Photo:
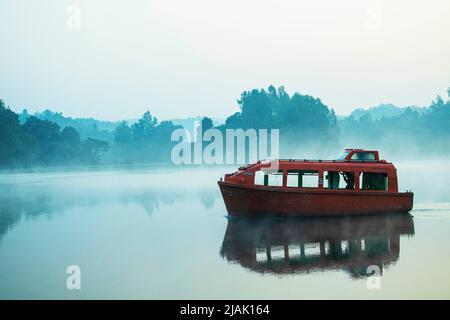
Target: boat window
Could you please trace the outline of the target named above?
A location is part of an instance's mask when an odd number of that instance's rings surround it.
[[[343,189],[352,190],[355,188],[354,183],[354,173],[352,172],[327,171],[326,171],[324,173],[324,188],[333,189]]]
[[[265,184],[264,181],[264,177],[267,176],[266,179],[268,179],[268,176],[262,171],[256,171],[255,173],[255,177],[254,184],[257,185],[267,185],[267,181]]]
[[[352,155],[351,160],[358,160],[363,161],[361,160],[368,161],[376,161],[375,154],[371,152],[357,152]]]
[[[274,247],[270,247],[269,251],[270,249],[271,260],[284,260],[285,258],[285,254],[284,247],[282,246],[272,246]]]
[[[288,255],[290,260],[292,260],[301,259],[302,255],[302,250],[299,246],[299,245],[294,244],[290,244],[289,246],[288,244]]]
[[[349,151],[344,151],[344,152],[340,154],[337,158],[337,160],[345,160],[345,159],[349,153]]]
[[[287,187],[303,187],[318,188],[319,175],[319,171],[309,170],[288,170],[287,173]]]
[[[320,243],[318,242],[314,243],[306,243],[305,246],[305,256],[308,257],[316,257],[321,256]]]
[[[360,189],[363,190],[374,190],[387,191],[388,187],[388,178],[387,173],[365,172],[361,172],[360,179]]]
[[[268,185],[271,186],[277,186],[281,187],[283,184],[283,171],[281,170],[277,171],[279,172],[273,173],[269,173],[268,176]]]
[[[264,263],[268,261],[268,257],[267,253],[266,248],[257,248],[256,253],[256,261],[259,262]]]
[[[349,242],[346,240],[342,240],[340,244],[341,246],[341,253],[344,254],[348,254],[349,252]]]
[[[283,171],[281,170],[276,171],[278,172],[262,171],[256,171],[255,174],[254,184],[256,185],[273,186],[277,186],[281,187],[283,184]]]
[[[380,235],[378,236],[373,236],[367,237],[365,238],[365,242],[364,255],[367,257],[378,257],[389,254],[390,250],[389,238],[385,236]]]

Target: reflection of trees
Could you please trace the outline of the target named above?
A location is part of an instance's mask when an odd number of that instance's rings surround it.
[[[168,205],[174,204],[182,195],[175,193],[158,192],[154,191],[148,191],[137,193],[130,193],[122,196],[118,199],[124,204],[135,203],[141,206],[147,214],[152,215],[154,211],[158,208],[161,203]]]
[[[40,189],[30,185],[24,186],[0,185],[0,240],[5,233],[19,223],[22,218],[32,218],[44,215],[51,218],[56,214],[61,214],[68,210],[76,208],[94,207],[103,203],[118,201],[123,204],[137,204],[142,207],[150,216],[160,204],[173,204],[178,199],[183,197],[182,193],[149,189],[134,191],[119,190],[92,192],[88,190],[74,190],[70,189],[49,187]]]
[[[414,235],[414,226],[412,217],[408,215],[384,215],[382,216],[322,218],[289,219],[273,218],[260,220],[236,218],[230,218],[224,238],[221,250],[221,255],[231,262],[235,262],[253,271],[263,273],[284,274],[307,273],[320,270],[339,269],[348,271],[352,277],[367,276],[367,266],[376,265],[382,269],[398,260],[400,248],[400,235]]]
[[[42,215],[52,216],[54,210],[49,209],[54,205],[55,201],[52,201],[50,195],[40,192],[28,194],[20,191],[16,188],[9,186],[0,186],[0,237],[19,222],[22,217],[36,217]]]
[[[206,209],[210,209],[214,206],[215,198],[219,196],[220,195],[217,191],[216,189],[210,188],[203,188],[199,189],[199,195],[200,201],[204,208]]]

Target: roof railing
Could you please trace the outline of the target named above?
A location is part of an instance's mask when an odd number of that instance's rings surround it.
[[[359,162],[366,163],[364,162],[371,163],[386,163],[386,161],[384,160],[370,160],[366,159],[356,160],[355,159],[351,160],[323,160],[319,159],[315,160],[307,159],[278,159],[278,161],[300,162],[304,162],[321,163],[321,162],[328,163],[338,163],[343,162],[348,163]]]

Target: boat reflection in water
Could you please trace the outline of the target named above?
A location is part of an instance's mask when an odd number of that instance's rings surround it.
[[[319,218],[268,218],[264,219],[229,217],[227,228],[224,237],[221,250],[221,254],[227,261],[239,264],[244,267],[256,272],[283,275],[342,269],[348,272],[355,278],[369,276],[374,272],[367,267],[377,265],[381,271],[385,267],[398,261],[400,249],[400,235],[414,236],[414,224],[411,214],[392,214],[387,215]]]

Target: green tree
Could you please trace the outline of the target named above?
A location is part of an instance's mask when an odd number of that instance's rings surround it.
[[[21,128],[19,122],[18,115],[5,106],[4,102],[0,98],[0,166],[12,166],[15,162],[23,160],[26,154],[24,148],[22,138]]]
[[[140,141],[150,139],[155,131],[155,129],[157,125],[157,119],[151,115],[149,111],[148,111],[143,114],[143,116],[136,123],[131,126],[134,141]]]
[[[127,124],[125,121],[123,121],[119,123],[115,129],[114,134],[114,139],[116,143],[121,144],[129,144],[132,142],[133,138],[133,134],[132,130]]]
[[[71,127],[65,127],[61,132],[61,137],[62,141],[70,145],[75,147],[79,145],[81,141],[80,136],[78,132],[75,128]]]
[[[244,91],[238,101],[241,111],[227,118],[224,125],[221,129],[229,128],[280,129],[281,152],[285,151],[286,155],[291,150],[301,146],[316,145],[323,147],[327,145],[336,143],[339,130],[336,116],[333,110],[328,108],[320,99],[298,93],[294,93],[291,98],[282,85],[277,89],[273,86],[269,86],[267,91],[263,89],[259,90]]]
[[[88,139],[82,142],[83,158],[85,163],[94,164],[98,164],[102,155],[110,149],[109,144],[108,142],[96,139],[88,138]]]

